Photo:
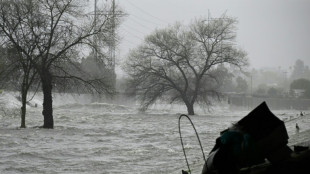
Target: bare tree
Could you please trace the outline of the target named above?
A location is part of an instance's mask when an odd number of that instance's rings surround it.
[[[241,68],[247,65],[246,53],[235,46],[234,40],[236,36],[235,31],[236,19],[231,18],[224,15],[221,18],[212,20],[202,19],[197,20],[188,26],[184,26],[180,24],[176,24],[165,29],[157,30],[152,34],[145,38],[145,42],[139,47],[131,52],[125,64],[125,70],[132,79],[130,83],[142,100],[142,109],[145,109],[159,99],[167,99],[171,102],[183,102],[186,106],[189,114],[194,115],[194,103],[198,102],[210,105],[210,97],[217,97],[220,95],[218,83],[221,77],[220,65],[232,65]]]
[[[99,55],[105,55],[100,48],[104,47],[109,41],[109,34],[113,26],[111,10],[107,9],[102,9],[100,15],[96,17],[94,15],[87,13],[87,2],[78,0],[3,0],[0,4],[0,30],[6,40],[18,50],[32,65],[38,74],[42,88],[43,94],[43,111],[44,121],[43,128],[53,128],[54,126],[52,103],[52,91],[55,78],[72,79],[82,81],[95,88],[98,92],[111,91],[108,84],[102,79],[96,79],[86,80],[82,77],[71,74],[60,65],[79,61],[80,53],[76,50],[90,50],[87,48],[95,49]],[[93,37],[100,36],[100,42],[93,43]],[[56,71],[61,72],[55,76],[52,74]]]
[[[22,104],[21,111],[21,128],[25,128],[26,126],[25,120],[26,116],[27,95],[30,88],[33,84],[36,79],[37,75],[37,73],[32,64],[23,54],[24,53],[19,52],[14,48],[9,47],[5,49],[3,56],[3,57],[0,58],[5,62],[5,67],[0,70],[0,78],[4,85],[8,86],[12,89],[16,88],[20,91],[21,97],[20,99]],[[16,82],[20,82],[21,83],[16,83]]]

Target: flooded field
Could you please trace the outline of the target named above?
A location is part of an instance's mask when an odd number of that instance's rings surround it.
[[[20,120],[18,109],[13,109],[0,112],[0,173],[8,174],[25,173],[70,173],[74,174],[85,173],[141,173],[145,174],[156,173],[178,174],[187,169],[179,137],[178,126],[179,113],[175,110],[161,110],[155,108],[146,113],[140,113],[134,108],[103,103],[81,104],[71,104],[56,106],[54,110],[55,129],[50,130],[34,128],[44,123],[40,107],[29,107],[27,117],[27,129],[19,129]],[[191,117],[199,134],[206,155],[211,149],[220,131],[228,127],[233,123],[246,115],[250,111],[232,111],[227,108],[216,107],[212,112],[196,115]],[[194,173],[199,173],[204,163],[198,141],[188,120],[181,119],[181,128],[185,147],[190,165]],[[310,116],[307,112],[303,117],[299,116],[299,111],[291,110],[287,111],[273,111],[279,118],[285,121],[288,132],[290,136],[297,133],[295,127],[297,122],[300,128],[299,133],[305,140],[310,138],[307,132],[310,128]],[[289,142],[293,145],[296,138]]]

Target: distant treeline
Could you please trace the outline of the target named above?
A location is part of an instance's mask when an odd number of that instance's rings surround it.
[[[252,108],[260,104],[261,102],[266,101],[268,105],[271,109],[277,110],[286,109],[306,110],[310,110],[310,99],[290,98],[274,98],[260,97],[256,97],[236,96],[230,96],[228,99],[229,104],[232,106],[250,108]]]

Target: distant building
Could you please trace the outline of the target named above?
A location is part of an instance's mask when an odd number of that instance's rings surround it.
[[[304,94],[306,90],[304,89],[292,89],[292,90],[294,97],[298,98],[304,95]]]

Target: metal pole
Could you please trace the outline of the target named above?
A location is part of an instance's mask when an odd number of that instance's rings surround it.
[[[253,86],[252,82],[254,81],[252,81],[253,77],[251,72],[251,98],[250,96],[251,102],[250,101],[251,106],[250,106],[252,110],[253,96]]]
[[[95,0],[94,5],[94,30],[96,30],[97,24],[97,20],[96,22],[97,18],[97,0]],[[97,48],[98,50],[97,46],[97,42],[96,37],[94,34],[93,39],[95,46],[94,55],[95,53],[95,59],[97,59]]]
[[[112,43],[112,58],[111,56],[112,62],[111,61],[113,70],[114,74],[115,72],[115,0],[112,0],[112,9],[113,15],[113,19],[112,23],[113,21],[112,32],[112,40],[113,38]]]
[[[252,78],[252,73],[251,75],[251,96],[253,96],[253,93],[252,88],[253,90],[252,80],[253,76]]]

